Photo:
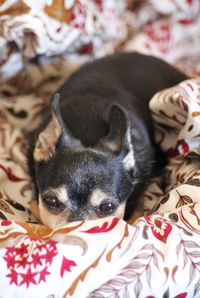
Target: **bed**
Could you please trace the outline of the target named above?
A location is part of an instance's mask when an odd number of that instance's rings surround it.
[[[92,298],[109,297],[137,297],[146,298],[170,297],[177,298],[200,297],[200,112],[200,2],[196,0],[135,1],[99,0],[60,1],[53,0],[25,1],[0,0],[0,200],[0,298],[19,297],[45,298],[62,297],[88,297]],[[117,51],[136,51],[160,57],[184,71],[190,78],[178,85],[155,94],[151,100],[150,106],[155,124],[155,130],[157,141],[169,157],[169,162],[162,177],[154,177],[145,193],[144,214],[132,225],[116,217],[111,217],[90,221],[73,222],[53,230],[38,223],[30,211],[30,202],[34,195],[32,182],[29,176],[26,161],[27,140],[26,135],[40,123],[42,113],[55,91],[70,74],[82,64]]]

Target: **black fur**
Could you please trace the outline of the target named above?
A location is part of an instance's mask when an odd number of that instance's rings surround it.
[[[70,77],[58,91],[61,97],[60,108],[66,132],[72,141],[63,141],[63,133],[57,143],[55,155],[47,161],[35,162],[33,158],[33,149],[39,134],[48,122],[51,116],[48,110],[41,126],[32,136],[32,144],[30,148],[28,158],[30,170],[32,172],[37,188],[41,194],[45,189],[65,185],[68,191],[70,199],[73,203],[74,208],[70,219],[78,219],[87,214],[87,200],[93,190],[99,188],[115,196],[120,203],[128,199],[125,218],[129,218],[132,213],[139,205],[139,199],[154,171],[164,164],[165,159],[160,150],[154,142],[154,131],[152,118],[148,107],[149,101],[156,92],[174,85],[186,79],[186,76],[160,59],[135,53],[123,53],[106,57],[84,66]],[[131,129],[131,141],[133,145],[135,160],[135,167],[127,170],[121,164],[129,149],[125,135],[129,124]],[[123,140],[119,152],[113,152],[106,144],[115,140],[116,135]],[[74,139],[82,141],[78,151],[78,146]],[[115,104],[115,111],[110,115],[111,107]],[[96,148],[94,152],[87,148]],[[122,108],[122,114],[117,108]]]

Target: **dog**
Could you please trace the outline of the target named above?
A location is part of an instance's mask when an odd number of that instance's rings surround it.
[[[31,134],[28,158],[28,163],[30,171],[36,186],[38,200],[33,202],[33,206],[38,207],[40,220],[49,227],[54,228],[72,221],[101,218],[108,216],[116,216],[129,220],[134,211],[140,210],[143,203],[142,195],[150,179],[166,162],[166,158],[154,140],[154,129],[153,122],[149,108],[149,101],[154,94],[162,89],[170,87],[186,79],[185,75],[165,62],[153,56],[148,56],[137,53],[119,53],[96,60],[83,66],[68,79],[53,97],[51,106],[45,114],[41,126]]]

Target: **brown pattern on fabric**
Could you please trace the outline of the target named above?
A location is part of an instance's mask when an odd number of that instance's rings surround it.
[[[193,202],[191,198],[190,197],[185,195],[181,195],[178,191],[179,190],[176,190],[179,196],[179,200],[176,205],[176,208],[178,208],[185,205],[189,204]]]
[[[0,11],[0,16],[6,16],[4,15],[13,16],[17,16],[25,14],[28,14],[30,11],[30,7],[23,1],[17,1],[17,2],[13,4],[6,9],[2,11]]]
[[[0,202],[0,209],[5,212],[10,214],[14,214],[14,213],[10,207],[9,208],[9,203],[8,205],[6,201],[5,203],[5,201],[1,199]]]
[[[62,23],[70,23],[74,18],[74,12],[73,14],[74,6],[75,4],[70,7],[69,9],[65,7],[65,1],[63,0],[62,1],[58,0],[53,0],[51,5],[46,5],[44,8],[44,12],[51,17]]]

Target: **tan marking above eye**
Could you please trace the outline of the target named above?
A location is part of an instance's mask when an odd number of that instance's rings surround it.
[[[97,188],[97,189],[94,190],[91,195],[89,199],[90,204],[95,207],[98,206],[104,201],[109,198],[109,200],[113,201],[114,203],[118,201],[113,197],[109,196],[111,195],[107,193],[102,191],[102,190]]]
[[[66,205],[69,205],[70,203],[67,191],[65,187],[63,185],[62,187],[50,189],[46,191],[43,193],[41,194],[44,195],[51,196],[51,195],[56,197],[60,202]]]
[[[54,189],[48,190],[42,194],[44,195],[51,196],[56,196],[59,201],[65,205],[66,205],[66,210],[61,211],[59,214],[54,214],[46,208],[42,202],[41,196],[39,196],[39,212],[41,221],[46,225],[53,229],[59,226],[67,223],[69,218],[71,214],[70,207],[71,206],[66,188],[64,186]]]
[[[64,187],[60,187],[56,189],[54,189],[56,195],[60,202],[64,203],[64,204],[68,203],[66,204],[70,204],[69,197],[67,192],[66,187],[62,186]]]

